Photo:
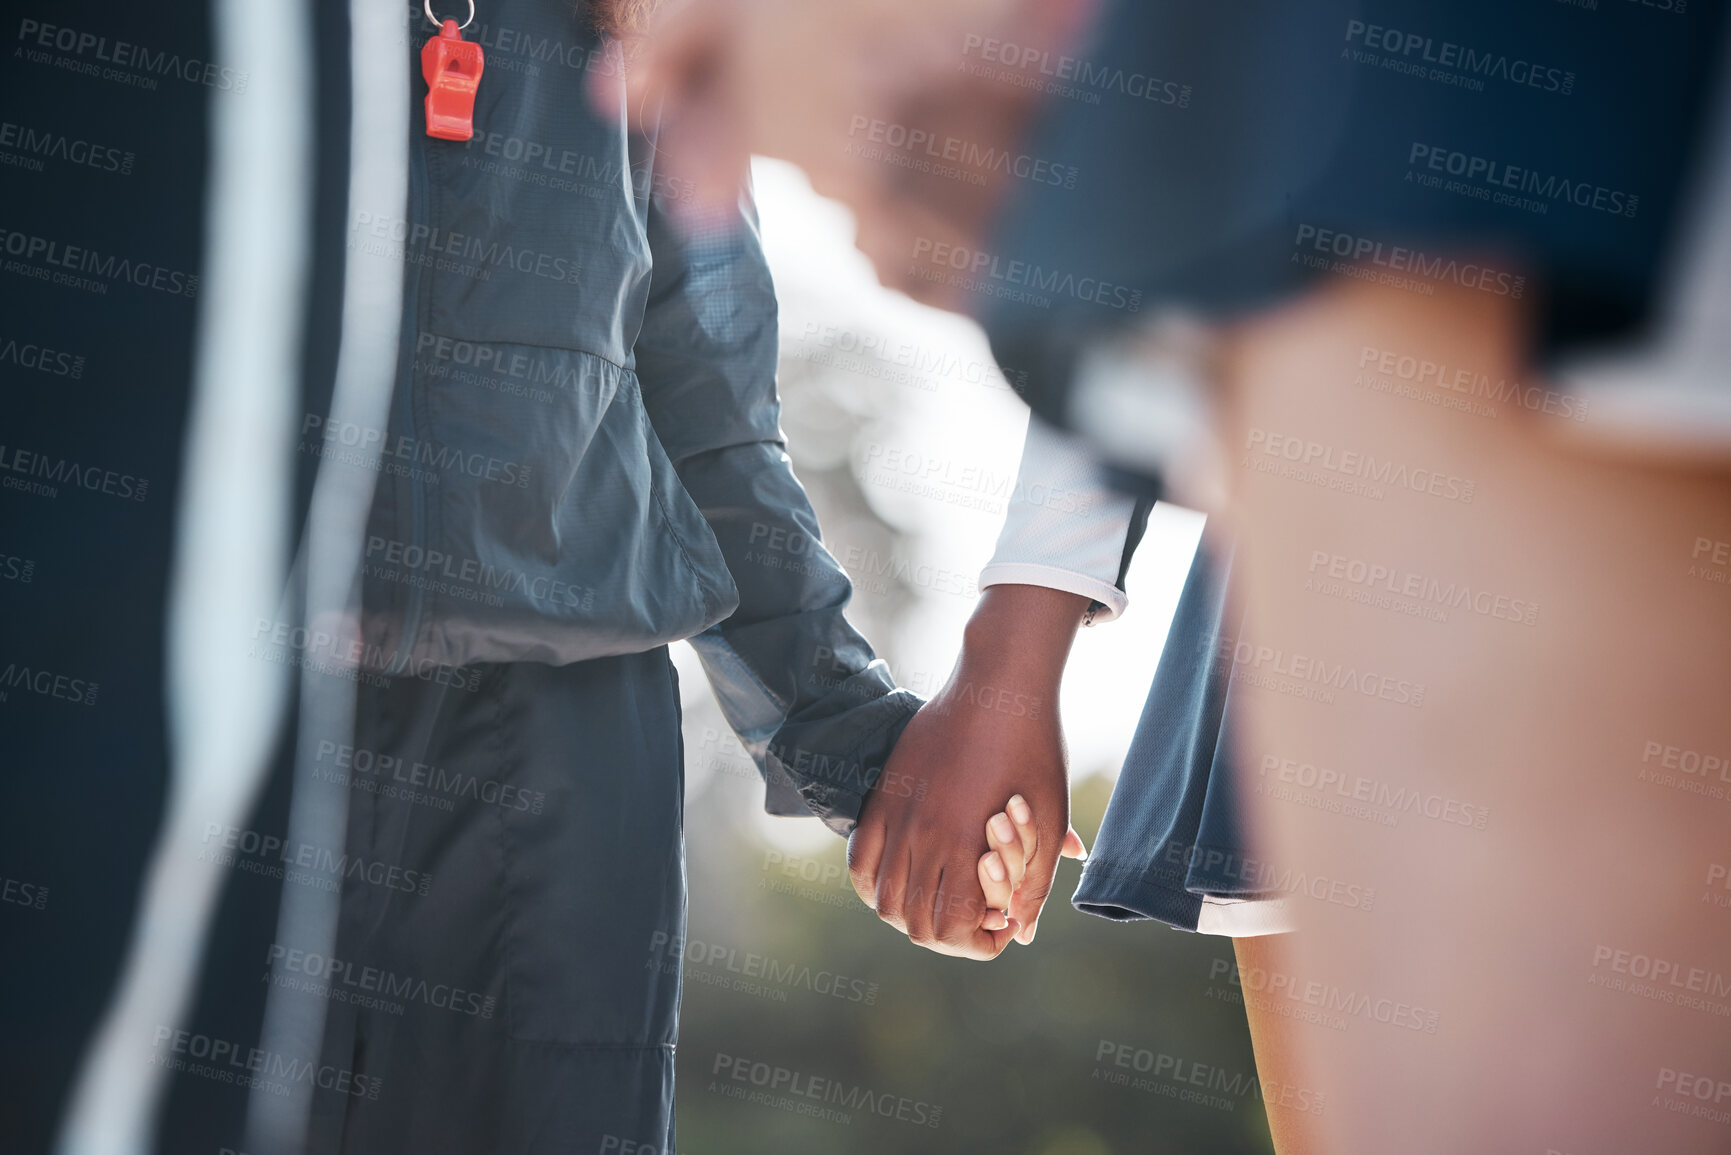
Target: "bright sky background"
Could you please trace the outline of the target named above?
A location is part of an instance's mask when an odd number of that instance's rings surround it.
[[[953,352],[961,365],[990,359],[984,334],[971,320],[921,305],[880,285],[869,263],[853,246],[854,224],[848,209],[814,194],[799,168],[760,157],[753,168],[765,247],[780,300],[784,351],[829,326],[863,334],[892,333],[897,342],[916,342],[924,353]],[[1116,775],[1141,710],[1202,522],[1201,515],[1160,504],[1127,577],[1131,608],[1118,620],[1082,631],[1066,671],[1061,707],[1074,777]],[[860,389],[893,393],[892,423],[861,426],[851,458],[857,474],[873,443],[980,467],[1000,477],[1016,471],[1028,418],[1026,407],[1008,391],[948,381],[931,392],[857,374],[847,376]],[[918,561],[975,576],[991,557],[1003,516],[868,485],[863,487],[877,514],[915,538]],[[921,599],[895,642],[901,656],[897,679],[929,694],[953,665],[973,599],[920,589]],[[766,839],[790,852],[809,850],[834,838],[818,824],[764,817],[759,824]],[[688,728],[717,719],[693,652],[682,646],[676,656],[687,698]],[[688,757],[688,797],[696,797],[715,777],[699,757]],[[699,748],[688,733],[687,751]]]

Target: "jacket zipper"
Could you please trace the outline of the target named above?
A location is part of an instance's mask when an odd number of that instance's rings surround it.
[[[408,364],[398,366],[395,422],[410,439],[410,444],[419,444],[415,420],[416,382],[414,360],[421,323],[421,301],[430,291],[431,262],[422,262],[414,277],[405,276],[399,359],[408,358]],[[412,133],[408,215],[411,233],[415,221],[430,221],[430,181],[424,133]],[[387,673],[396,676],[408,670],[423,611],[424,593],[421,584],[410,580],[404,603],[400,641]],[[427,510],[422,489],[411,473],[402,479],[410,494],[410,525],[406,545],[425,548]],[[405,262],[413,260],[405,237]]]

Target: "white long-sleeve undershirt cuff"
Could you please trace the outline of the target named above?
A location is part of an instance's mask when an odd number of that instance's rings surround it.
[[[981,589],[994,585],[1010,584],[1036,586],[1058,590],[1086,597],[1102,606],[1093,619],[1097,623],[1118,617],[1127,608],[1128,600],[1126,593],[1112,584],[1083,573],[1046,564],[994,561],[982,571],[978,583]]]
[[[1000,584],[1034,585],[1082,595],[1101,605],[1093,621],[1114,619],[1127,608],[1128,597],[1119,584],[1137,502],[1106,484],[1094,456],[1079,441],[1035,418],[1031,418],[1015,487],[993,558],[982,571],[978,584],[982,588]]]

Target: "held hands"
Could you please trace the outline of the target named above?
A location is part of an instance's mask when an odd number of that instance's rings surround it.
[[[1034,940],[1040,906],[1049,894],[1053,879],[1049,873],[1043,878],[1028,875],[1035,861],[1039,838],[1030,806],[1020,794],[1013,795],[1004,809],[986,823],[986,842],[990,848],[978,861],[979,878],[986,908],[985,929],[1011,928],[1017,941],[1028,945]],[[1086,860],[1087,853],[1075,828],[1067,827],[1056,857]],[[1029,918],[1025,925],[1005,912],[1013,910]]]
[[[1030,943],[1061,856],[1084,857],[1080,838],[1070,829],[1066,758],[1056,702],[1061,670],[1088,600],[1068,593],[1030,586],[993,586],[986,591],[968,628],[961,659],[947,686],[911,720],[866,802],[849,844],[849,868],[856,891],[885,920],[921,945],[943,954],[982,959],[994,958],[1012,940]]]

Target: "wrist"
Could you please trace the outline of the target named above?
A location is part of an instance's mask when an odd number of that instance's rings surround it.
[[[965,630],[960,660],[945,697],[971,686],[977,698],[982,686],[1046,700],[1055,698],[1073,641],[1091,602],[1084,596],[1044,587],[1003,584],[987,588]]]

